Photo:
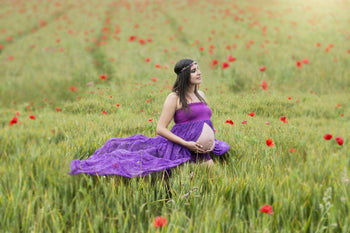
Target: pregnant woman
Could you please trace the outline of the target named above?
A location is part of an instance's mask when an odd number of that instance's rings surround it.
[[[177,62],[173,71],[178,75],[172,90],[166,99],[163,108],[157,127],[157,137],[149,137],[139,134],[124,138],[113,138],[108,140],[105,144],[86,160],[73,160],[70,165],[72,175],[82,173],[94,175],[118,175],[127,177],[144,176],[154,172],[166,170],[179,165],[188,161],[193,162],[206,162],[209,166],[213,164],[209,152],[217,155],[221,155],[228,151],[230,146],[225,142],[216,139],[212,123],[210,119],[212,113],[206,102],[203,92],[198,90],[198,85],[202,82],[201,75],[197,62],[190,59],[184,59]],[[167,129],[172,119],[176,123],[171,130]]]

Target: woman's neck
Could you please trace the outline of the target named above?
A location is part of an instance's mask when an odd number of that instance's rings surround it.
[[[188,88],[187,93],[189,95],[196,93],[195,92],[195,85],[192,85]]]
[[[201,100],[197,97],[197,96],[194,90],[190,90],[192,91],[187,92],[186,96],[187,102],[197,102]]]

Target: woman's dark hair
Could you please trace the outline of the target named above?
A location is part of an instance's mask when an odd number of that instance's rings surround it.
[[[186,93],[188,88],[189,88],[190,82],[191,68],[190,66],[194,61],[190,59],[183,59],[179,61],[175,64],[174,71],[177,75],[177,78],[173,86],[172,91],[176,93],[179,97],[182,108],[185,111],[189,110],[189,109],[186,97]],[[204,99],[200,96],[197,90],[197,86],[196,84],[194,91],[194,93],[198,99],[202,102],[206,103]],[[185,69],[183,68],[188,67]]]

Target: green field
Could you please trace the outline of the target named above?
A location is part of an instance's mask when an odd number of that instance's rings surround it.
[[[147,1],[107,0],[20,1],[2,0],[0,7],[0,232],[350,232],[350,157],[349,143],[350,133],[350,2],[346,0],[269,0],[265,1],[191,0],[151,0]],[[215,166],[211,169],[199,164],[184,164],[173,170],[170,180],[164,180],[161,173],[130,179],[114,176],[68,175],[70,162],[75,159],[86,159],[110,138],[142,134],[155,137],[157,122],[165,99],[175,80],[174,63],[183,58],[191,58],[199,62],[203,81],[200,88],[205,94],[213,113],[212,119],[217,138],[231,145],[230,152],[221,157],[213,157]],[[167,218],[166,226],[156,228],[152,223],[158,215]],[[269,214],[259,211],[263,205],[271,205],[274,213]],[[265,141],[270,138],[275,146],[268,147]],[[345,142],[341,145],[337,144],[336,137],[341,137]],[[325,140],[324,134],[331,134],[333,139]],[[280,117],[286,117],[286,122],[281,121]]]

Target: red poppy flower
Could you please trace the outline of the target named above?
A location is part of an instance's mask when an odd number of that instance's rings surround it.
[[[139,39],[139,43],[142,45],[143,45],[147,42],[143,39]]]
[[[130,36],[129,38],[129,42],[130,42],[134,41],[137,37],[138,36]]]
[[[236,58],[231,55],[228,56],[228,61],[231,62],[237,61],[236,60]]]
[[[101,74],[99,77],[99,79],[103,80],[107,80],[107,75],[105,74]]]
[[[218,63],[218,60],[214,59],[213,61],[212,59],[212,65],[214,66],[218,65],[219,61]]]
[[[149,118],[148,121],[151,122],[153,121],[153,118]]]
[[[283,117],[280,117],[280,120],[285,123],[288,123],[288,121],[287,121],[285,116],[281,116]]]
[[[120,105],[121,104],[116,104],[116,107],[119,107]]]
[[[156,77],[152,77],[151,80],[153,82],[157,82],[158,80],[158,78]]]
[[[16,110],[15,115],[19,116],[21,114],[19,113],[21,112],[17,111]]]
[[[153,222],[153,224],[155,228],[162,227],[167,225],[167,219],[164,217],[158,216],[158,218],[157,216]]]
[[[0,44],[0,50],[3,49],[4,46]]]
[[[289,152],[294,153],[296,152],[296,149],[295,148],[291,148],[290,150],[289,148]]]
[[[34,115],[30,115],[29,118],[33,120],[37,119],[36,118]]]
[[[107,111],[105,110],[103,110],[102,113],[106,115],[107,115]]]
[[[227,123],[231,125],[235,124],[234,123],[232,120],[226,120],[225,123]]]
[[[223,62],[222,65],[222,69],[225,69],[229,67],[229,63],[225,62]]]
[[[155,68],[162,68],[162,66],[158,64],[157,65],[156,63]]]
[[[150,62],[151,60],[151,58],[146,58],[145,60],[146,62]]]
[[[274,146],[273,140],[270,138],[269,137],[266,141],[267,146],[272,147]]]
[[[254,112],[250,112],[248,115],[252,117],[256,116],[255,115],[255,113]]]
[[[271,205],[265,205],[261,207],[260,211],[264,213],[271,214],[269,215],[273,214],[273,210]]]
[[[343,145],[344,140],[343,139],[343,138],[338,136],[337,138],[336,136],[336,140],[339,145]]]
[[[305,64],[310,64],[309,60],[306,58],[304,58],[301,62]]]
[[[333,135],[332,137],[332,134],[326,134],[323,136],[325,140],[329,140],[332,139]]]
[[[261,84],[259,85],[264,89],[262,90],[267,90],[268,89],[268,85],[266,81],[263,80]]]
[[[297,61],[296,64],[298,68],[301,68],[302,67],[302,63],[299,61]]]
[[[72,91],[76,91],[78,89],[74,86],[71,86],[70,89]]]
[[[18,121],[18,117],[13,117],[11,121],[8,123],[11,125],[16,124]]]
[[[289,97],[288,96],[288,100],[291,100],[293,98]]]
[[[263,66],[258,69],[262,72],[263,72],[267,69],[265,68],[267,67]]]
[[[199,47],[200,52],[201,51],[204,51],[204,47]]]
[[[61,111],[61,109],[57,107],[56,110],[57,111]]]
[[[241,124],[247,124],[247,121],[245,120],[241,122],[243,123]]]

